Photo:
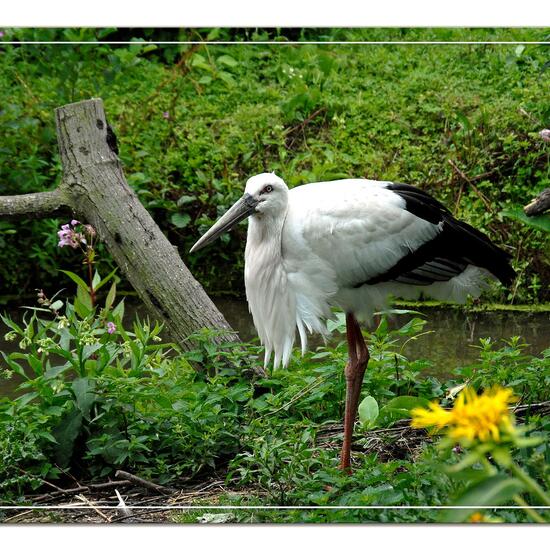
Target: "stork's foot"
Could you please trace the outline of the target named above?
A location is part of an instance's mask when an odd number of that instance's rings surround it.
[[[351,448],[353,429],[358,409],[362,383],[369,359],[369,353],[357,321],[353,314],[348,313],[346,316],[346,323],[348,346],[349,360],[345,368],[346,388],[346,396],[344,426],[344,437],[339,468],[347,473],[351,474]]]

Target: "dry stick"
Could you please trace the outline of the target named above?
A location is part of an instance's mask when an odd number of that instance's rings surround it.
[[[115,473],[115,477],[125,479],[142,486],[146,488],[154,490],[164,494],[171,494],[177,491],[173,490],[175,489],[168,488],[154,483],[129,473],[118,469]]]
[[[464,188],[465,182],[466,181],[462,180],[459,190],[458,196],[457,198],[453,212],[454,213],[452,214],[456,216],[458,211],[459,205]]]
[[[26,515],[30,514],[34,512],[35,511],[31,509],[24,512],[19,513],[13,516],[6,518],[5,522],[8,523],[14,522],[16,519]]]
[[[489,211],[493,214],[494,212],[492,207],[490,203],[486,197],[481,193],[473,183],[471,179],[456,165],[452,159],[448,159],[448,162],[462,179],[469,184],[480,199],[484,204]]]
[[[326,111],[326,107],[321,107],[315,111],[300,123],[297,125],[290,128],[283,133],[285,136],[298,130],[305,127],[305,126],[320,114],[325,111]]]
[[[179,76],[185,76],[190,70],[186,63],[189,58],[200,48],[204,46],[201,44],[193,44],[190,49],[182,53],[178,61],[171,70],[172,74],[160,83],[153,92],[143,102],[144,105],[152,106],[154,101],[164,87],[171,83]],[[148,119],[151,113],[151,107],[145,114],[144,120]],[[181,73],[178,70],[183,66]]]
[[[82,495],[77,495],[76,499],[77,498],[82,501],[95,511],[95,512],[109,523],[113,520],[109,517],[105,514],[99,509],[88,499]]]
[[[93,490],[101,490],[113,487],[125,486],[131,484],[131,482],[127,480],[120,480],[118,481],[112,481],[103,483],[86,485],[68,489],[59,489],[51,493],[44,494],[32,499],[35,502],[40,502],[46,500],[53,500],[59,496],[82,492],[90,492]]]

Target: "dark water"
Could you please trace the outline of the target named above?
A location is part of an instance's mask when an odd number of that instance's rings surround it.
[[[550,312],[467,312],[456,309],[433,307],[415,310],[421,313],[420,317],[427,321],[422,331],[432,331],[406,344],[403,354],[410,359],[428,359],[434,363],[434,373],[443,377],[456,367],[473,363],[479,357],[479,350],[474,347],[479,344],[479,339],[488,337],[497,342],[516,336],[523,337],[523,343],[528,344],[527,352],[535,356],[550,346]],[[246,303],[238,301],[218,300],[216,304],[234,328],[238,330],[243,340],[252,340],[256,335]],[[389,320],[389,325],[393,330],[402,326],[416,315],[409,314],[393,315]],[[322,339],[311,337],[309,348],[314,349],[316,345],[322,345]],[[343,334],[334,338],[344,338]]]
[[[474,347],[480,339],[490,337],[498,342],[516,336],[521,336],[525,343],[529,344],[528,353],[536,355],[550,346],[550,313],[502,312],[465,312],[460,310],[443,308],[441,309],[427,308],[422,311],[426,320],[425,331],[432,331],[416,340],[408,342],[403,353],[410,359],[429,359],[434,365],[430,373],[445,379],[455,367],[473,363],[479,355],[478,350]],[[237,330],[244,341],[249,341],[257,337],[245,302],[233,300],[217,300],[216,304],[233,328]],[[9,331],[0,321],[0,350],[8,353],[18,350],[17,343],[4,341],[4,334]],[[14,378],[10,380],[0,379],[0,395],[11,393],[19,381]],[[410,320],[412,315],[396,315],[389,320],[391,328],[398,328]],[[22,309],[14,309],[6,312],[16,321],[22,317]],[[311,338],[310,350],[323,343],[321,339]],[[132,308],[127,307],[127,319],[133,318]],[[133,310],[145,316],[143,309],[138,307]],[[0,369],[4,368],[3,360],[0,356]],[[334,339],[344,337],[337,334]]]

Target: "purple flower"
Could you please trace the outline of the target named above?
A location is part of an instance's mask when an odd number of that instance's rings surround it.
[[[71,228],[69,224],[62,225],[61,230],[57,232],[59,239],[58,247],[70,246],[72,248],[77,248],[81,243],[86,245],[86,241],[83,234],[78,232]]]
[[[162,116],[166,119],[170,119],[170,115],[168,111],[164,111]]]
[[[550,129],[544,129],[540,131],[539,134],[542,139],[547,142],[550,142]]]
[[[0,38],[4,37],[4,32],[2,31],[0,31]]]
[[[113,334],[116,330],[116,325],[112,322],[108,322],[107,325],[107,331],[109,334]]]
[[[77,220],[73,219],[71,222],[71,224],[73,227],[81,223]]]

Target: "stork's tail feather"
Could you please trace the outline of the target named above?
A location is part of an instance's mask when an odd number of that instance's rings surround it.
[[[505,286],[509,287],[517,275],[511,264],[511,255],[497,246],[485,235],[473,227],[464,222],[452,218],[452,221],[446,220],[456,237],[453,241],[460,243],[462,255],[469,260],[472,264],[485,269],[498,279]]]

